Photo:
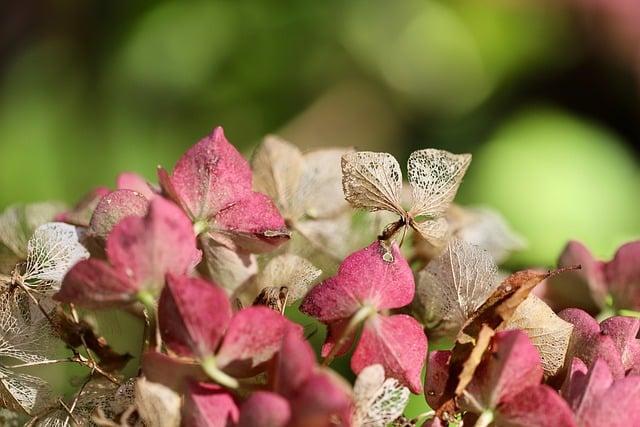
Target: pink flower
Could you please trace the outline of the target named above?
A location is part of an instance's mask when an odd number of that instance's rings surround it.
[[[388,310],[405,306],[412,301],[415,290],[415,285],[412,271],[395,243],[388,249],[378,240],[369,246],[348,256],[341,265],[337,274],[314,287],[306,296],[299,309],[328,325],[328,335],[321,352],[324,357],[346,353],[358,326],[364,324],[362,334],[351,360],[351,368],[356,374],[367,366],[378,363],[382,365],[389,376],[397,379],[417,394],[422,390],[421,372],[427,352],[427,339],[419,323],[411,317],[403,314],[387,315]]]

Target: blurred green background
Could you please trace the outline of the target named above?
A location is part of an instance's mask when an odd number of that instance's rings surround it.
[[[0,209],[14,202],[57,198],[71,203],[95,185],[112,185],[117,172],[131,169],[153,180],[157,163],[171,167],[185,149],[218,125],[224,126],[228,139],[248,154],[265,133],[278,133],[305,148],[347,144],[362,149],[391,151],[403,162],[414,148],[437,147],[474,154],[474,160],[458,197],[459,202],[488,205],[499,209],[529,242],[529,248],[513,258],[512,265],[552,264],[567,238],[583,239],[599,256],[609,257],[618,243],[640,236],[639,145],[640,5],[637,1],[535,0],[257,1],[173,1],[26,0],[0,3]]]

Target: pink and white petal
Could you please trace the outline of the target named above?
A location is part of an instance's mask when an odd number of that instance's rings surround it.
[[[182,425],[185,427],[230,427],[237,424],[239,417],[239,410],[232,396],[223,389],[216,385],[204,383],[192,383],[189,387],[188,391],[185,397],[182,414]]]
[[[164,190],[169,194],[178,197],[176,201],[183,205],[194,222],[198,220],[207,220],[239,199],[251,192],[252,182],[251,170],[248,163],[242,156],[226,139],[222,127],[217,127],[210,135],[202,139],[187,151],[177,163],[171,176],[161,173],[159,177]],[[170,188],[166,188],[167,178],[170,182]]]
[[[431,408],[439,408],[447,399],[443,398],[444,393],[449,376],[449,363],[451,356],[451,351],[431,351],[428,356],[426,370],[425,386],[424,387],[425,399]]]
[[[350,387],[343,379],[329,370],[319,370],[310,376],[291,401],[292,415],[290,427],[325,427],[332,425],[332,421],[338,419],[342,421],[336,425],[349,425],[350,417],[350,410],[353,404]]]
[[[640,240],[623,245],[620,247],[611,261],[606,264],[605,269],[605,275],[609,290],[613,298],[614,307],[640,311]]]
[[[291,417],[291,411],[288,401],[279,395],[274,393],[262,391],[258,391],[251,394],[247,400],[241,406],[238,427],[254,427],[258,426],[265,427],[286,427]]]
[[[200,260],[201,255],[196,246],[196,241],[190,221],[176,205],[160,197],[156,197],[151,201],[147,215],[143,218],[133,217],[128,217],[124,219],[116,226],[108,237],[106,247],[107,257],[116,270],[128,276],[130,281],[147,290],[157,291],[164,285],[165,275],[169,273],[180,275],[190,272]]]
[[[252,306],[244,309],[235,314],[230,323],[228,329],[216,356],[216,360],[219,368],[232,375],[238,377],[255,375],[256,368],[268,361],[273,357],[280,347],[283,336],[287,329],[292,326],[290,321],[277,312],[266,307],[258,306]]]
[[[615,316],[600,322],[601,334],[609,336],[612,338],[621,355],[623,368],[627,372],[635,368],[640,368],[640,339],[637,338],[640,330],[640,319],[636,318],[620,316]]]
[[[89,231],[92,235],[105,240],[114,227],[123,219],[130,216],[142,217],[147,213],[149,202],[142,194],[132,190],[122,189],[110,193],[104,196],[97,205],[92,215],[89,227]]]
[[[386,249],[381,242],[375,241],[371,245],[348,256],[340,266],[337,275],[315,286],[306,296],[300,308],[304,312],[326,323],[348,318],[360,307],[364,305],[370,305],[379,310],[402,307],[410,303],[415,292],[415,284],[412,271],[407,262],[402,256],[396,243],[392,244],[390,250]]]
[[[576,357],[582,360],[588,367],[592,367],[598,357],[606,362],[611,370],[615,378],[619,378],[625,375],[624,369],[620,352],[611,336],[602,334],[597,321],[584,311],[577,309],[565,309],[558,314],[560,318],[574,325],[574,328],[567,352],[565,360],[569,361]]]
[[[557,392],[547,385],[534,385],[526,388],[506,401],[500,403],[495,414],[495,425],[502,427],[577,427],[571,410],[567,404],[560,396]]]
[[[498,332],[493,338],[490,346],[492,357],[484,358],[477,368],[473,378],[466,389],[484,408],[496,408],[499,403],[509,399],[527,387],[540,384],[543,377],[543,371],[539,354],[524,332],[517,330]]]
[[[137,284],[130,282],[127,277],[115,270],[104,261],[95,259],[87,259],[75,264],[64,278],[60,290],[54,296],[55,300],[65,303],[73,303],[86,308],[104,308],[122,306],[135,301],[138,290]]]
[[[316,361],[315,354],[309,342],[305,340],[299,327],[288,327],[282,338],[281,345],[273,367],[273,371],[270,376],[273,382],[272,386],[275,391],[290,399],[302,386],[312,373],[316,365]]]
[[[327,335],[321,349],[321,357],[327,357],[337,343],[336,341],[342,339],[345,332],[346,328],[349,323],[349,319],[346,319],[330,323],[327,327]],[[345,338],[341,348],[335,353],[335,356],[341,356],[347,353],[353,345],[355,338],[355,331]]]
[[[148,200],[150,200],[157,195],[149,184],[146,179],[135,173],[129,172],[124,172],[119,174],[116,180],[116,187],[119,189],[126,189],[138,192]]]
[[[239,198],[216,214],[214,220],[211,224],[212,232],[226,235],[242,250],[254,253],[267,252],[284,243],[290,238],[290,234],[280,213],[271,199],[262,193],[250,192],[245,197]]]
[[[387,376],[394,378],[407,387],[414,393],[421,393],[423,389],[423,383],[421,375],[427,354],[427,338],[420,324],[413,318],[407,315],[400,314],[387,317],[380,315],[373,317],[366,322],[361,336],[351,360],[351,369],[357,374],[366,367],[375,364],[381,364],[384,368]]]
[[[158,307],[158,320],[163,340],[170,350],[181,356],[195,356],[202,359],[215,353],[232,317],[232,309],[225,291],[216,285],[199,278],[194,278],[183,276],[176,276],[169,274],[167,278],[167,282],[161,294]]]
[[[181,394],[186,392],[190,383],[194,381],[207,381],[208,377],[201,368],[199,364],[193,360],[173,357],[154,351],[146,351],[142,357],[141,368],[146,378],[150,381],[162,384]]]

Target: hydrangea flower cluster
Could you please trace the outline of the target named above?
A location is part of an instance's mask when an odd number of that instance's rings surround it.
[[[119,175],[115,188],[94,188],[73,208],[50,202],[10,206],[0,216],[0,422],[9,426],[286,427],[483,426],[640,426],[640,266],[640,241],[623,245],[610,262],[596,261],[582,244],[570,241],[556,269],[500,272],[498,264],[525,244],[497,212],[452,203],[472,157],[429,148],[412,153],[407,164],[408,184],[404,184],[399,164],[390,154],[328,148],[302,154],[295,146],[274,136],[267,137],[248,162],[227,140],[220,127],[183,154],[171,173],[160,166],[156,185],[131,172]],[[101,312],[126,312],[135,319],[139,354],[121,353],[110,343]],[[48,383],[48,371],[75,364],[77,373],[65,390]],[[432,409],[417,415],[404,412],[412,393]],[[317,355],[311,343],[314,335],[325,337]]]

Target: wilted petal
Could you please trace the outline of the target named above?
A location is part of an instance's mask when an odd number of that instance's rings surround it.
[[[257,280],[261,288],[268,287],[274,287],[276,288],[287,287],[287,303],[290,305],[302,298],[308,291],[313,283],[323,272],[305,259],[292,254],[284,254],[272,258],[262,271],[258,275]]]
[[[239,416],[239,412],[235,402],[232,396],[218,386],[212,384],[200,383],[193,383],[189,388],[185,398],[182,415],[182,423],[184,427],[228,427],[238,422]]]
[[[4,246],[20,261],[26,259],[27,255],[27,242],[32,235],[36,228],[43,224],[53,221],[62,210],[65,207],[59,203],[53,202],[43,202],[23,205],[23,204],[12,205],[6,208],[0,215],[0,246]]]
[[[381,242],[376,241],[367,247],[352,254],[340,265],[337,275],[317,285],[307,294],[300,308],[304,312],[324,322],[330,322],[350,317],[360,307],[366,305],[374,306],[378,310],[401,307],[410,303],[413,298],[415,288],[413,274],[407,262],[402,256],[396,243],[393,243],[390,249],[385,248]]]
[[[34,415],[53,404],[54,398],[53,391],[47,382],[40,378],[35,376],[22,373],[17,373],[0,366],[0,406],[16,412]]]
[[[512,396],[508,399],[500,403],[497,409],[495,417],[495,426],[508,427],[572,427],[577,426],[574,420],[572,411],[567,404],[560,396],[557,392],[550,387],[545,385],[531,386]]]
[[[606,264],[604,273],[609,290],[613,298],[613,303],[616,308],[622,308],[640,311],[640,241],[635,241],[624,245],[620,247],[611,261]]]
[[[291,418],[291,412],[288,401],[282,397],[274,393],[261,391],[256,391],[241,405],[238,427],[253,427],[257,426],[266,427],[285,427]]]
[[[145,425],[161,427],[179,427],[181,418],[180,414],[181,402],[180,396],[175,392],[169,388],[161,384],[148,381],[144,378],[140,378],[136,381],[135,388],[135,402],[138,414]]]
[[[427,339],[422,328],[414,318],[401,314],[392,316],[377,316],[367,321],[364,328],[358,344],[351,360],[351,367],[354,372],[358,373],[367,366],[374,364],[381,364],[388,376],[397,379],[415,393],[421,393],[423,388],[421,374],[427,354]]]
[[[239,195],[243,196],[251,191],[252,182],[251,171],[247,162],[241,155],[226,139],[222,127],[217,127],[211,134],[201,140],[187,151],[177,163],[171,176],[160,170],[159,177],[163,190],[183,206],[194,222],[200,220],[207,220],[236,201]]]
[[[203,358],[214,354],[226,330],[232,315],[231,307],[226,294],[221,288],[202,279],[183,276],[168,275],[166,285],[161,294],[158,307],[158,318],[163,340],[172,351],[183,356],[195,356]]]
[[[200,253],[196,247],[196,242],[191,223],[178,207],[167,200],[158,197],[151,201],[147,215],[143,218],[129,217],[121,221],[113,230],[107,239],[106,252],[109,260],[116,270],[128,276],[131,281],[141,287],[154,291],[162,287],[167,273],[179,275],[187,273],[200,261]]]
[[[88,259],[78,263],[68,272],[63,281],[60,291],[53,296],[55,300],[67,303],[74,303],[87,308],[100,308],[113,307],[132,302],[139,289],[138,284],[131,282],[128,277],[115,270],[104,261],[95,259]]]
[[[384,427],[402,415],[407,404],[410,393],[408,388],[401,386],[396,379],[390,378],[385,378],[384,368],[380,365],[376,364],[367,367],[361,371],[354,384],[355,412],[352,417],[352,421],[356,426]]]
[[[241,310],[232,319],[216,357],[218,367],[235,376],[251,375],[256,367],[271,359],[280,347],[281,341],[286,329],[291,326],[290,322],[280,314],[268,308],[256,306]]]
[[[447,399],[443,397],[449,376],[449,363],[451,356],[451,351],[433,351],[429,353],[427,362],[425,384],[425,398],[430,407],[435,408],[439,408]]]
[[[140,193],[130,190],[122,189],[110,193],[104,196],[96,206],[90,221],[89,230],[92,235],[105,240],[115,226],[123,219],[130,216],[143,217],[146,213],[150,202]]]
[[[149,184],[146,179],[135,173],[129,172],[125,172],[120,174],[119,174],[116,180],[116,187],[119,189],[125,189],[135,191],[139,193],[143,196],[148,200],[150,200],[157,195],[153,190]]]

